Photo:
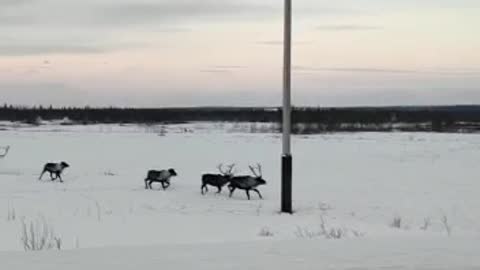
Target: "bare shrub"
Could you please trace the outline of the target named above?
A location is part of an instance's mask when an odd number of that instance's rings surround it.
[[[341,228],[333,228],[327,229],[327,227],[324,216],[322,215],[320,216],[321,224],[320,222],[321,234],[323,235],[328,239],[342,239],[345,234],[345,230]]]
[[[256,210],[256,215],[259,216],[260,216],[263,206],[263,204],[261,203],[257,205]]]
[[[257,123],[253,122],[251,124],[250,122],[249,132],[252,133],[258,133],[258,128]]]
[[[325,235],[327,239],[340,239],[344,237],[345,233],[345,231],[343,229],[339,228],[331,228],[329,232]]]
[[[16,219],[16,211],[14,207],[9,204],[8,203],[7,214],[7,220],[8,222],[13,221],[17,220]]]
[[[264,237],[273,237],[274,235],[274,234],[270,229],[269,227],[263,227],[258,234],[259,236]]]
[[[427,217],[428,218],[424,218],[424,222],[422,226],[421,225],[420,229],[425,231],[428,230],[429,226],[430,228],[431,223],[431,219]]]
[[[323,234],[327,234],[326,222],[325,221],[324,215],[321,215],[320,218],[320,225],[321,233]]]
[[[362,232],[355,230],[350,230],[354,237],[363,237],[365,234]]]
[[[74,239],[74,247],[77,249],[81,248],[80,247],[80,245],[78,237],[75,236]]]
[[[312,229],[304,227],[297,226],[295,234],[298,238],[306,238],[311,239],[321,237],[328,239],[340,239],[350,236],[348,235],[352,235],[355,237],[359,237],[363,236],[363,234],[355,230],[339,227],[329,227],[327,224],[323,215],[320,215],[320,223],[318,229]]]
[[[55,246],[57,250],[61,250],[62,246],[62,239],[59,237],[54,237],[55,245]]]
[[[56,235],[52,227],[42,216],[34,221],[26,222],[24,218],[21,221],[21,242],[25,251],[35,251],[56,249],[61,250],[62,245],[62,241],[60,237]]]
[[[443,215],[441,219],[441,222],[445,229],[445,232],[446,230],[448,236],[450,236],[452,232],[452,228],[450,224],[449,225],[448,217],[445,215]]]
[[[116,174],[109,170],[110,171],[105,171],[104,174],[106,176],[116,176]]]
[[[318,209],[323,212],[330,211],[328,210],[333,210],[334,208],[330,205],[326,203],[320,202],[318,205]]]
[[[95,203],[97,215],[97,220],[100,222],[102,218],[102,210],[100,205],[99,202],[95,200]]]
[[[394,217],[394,218],[390,224],[390,225],[392,228],[396,228],[401,229],[402,227],[402,218],[398,216]]]
[[[166,125],[161,125],[158,132],[158,136],[166,136],[167,132],[167,130],[165,126]]]
[[[297,226],[295,233],[296,237],[299,238],[305,238],[309,239],[316,238],[322,236],[322,234],[320,230],[315,230],[309,229],[311,228]]]

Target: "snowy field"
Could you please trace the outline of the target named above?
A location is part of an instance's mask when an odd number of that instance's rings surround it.
[[[114,125],[68,126],[52,124],[34,127],[1,122],[0,145],[10,145],[10,152],[0,163],[0,269],[53,269],[131,269],[139,266],[145,269],[225,269],[399,269],[480,269],[480,135],[417,133],[348,133],[294,137],[294,216],[279,214],[280,188],[280,138],[278,134],[238,132],[238,126],[226,124],[191,124],[167,126],[165,131],[160,126]],[[214,187],[205,197],[200,194],[201,173],[216,172],[216,167],[220,162],[237,164],[237,174],[249,174],[248,165],[261,163],[268,184],[259,188],[265,198],[261,201],[253,192],[251,201],[239,190],[229,199],[226,187],[221,195],[214,194]],[[55,237],[61,241],[61,251],[25,252],[21,239],[24,225],[48,225]],[[158,185],[153,190],[145,190],[143,180],[148,169],[175,168],[178,174],[166,192]],[[63,174],[64,183],[37,180],[45,162],[64,160],[71,165]]]

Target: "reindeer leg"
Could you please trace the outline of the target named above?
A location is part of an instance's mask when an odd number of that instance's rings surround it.
[[[63,181],[61,177],[60,173],[58,173],[57,176],[59,179],[62,184],[63,182]]]
[[[228,187],[230,188],[230,192],[229,197],[232,197],[233,193],[235,190],[235,188],[233,187]]]
[[[46,171],[45,169],[44,169],[38,179],[38,180],[42,180],[41,179]]]
[[[50,176],[52,182],[53,181],[58,177],[53,177],[54,175],[54,173],[50,172]]]
[[[145,184],[145,189],[148,189],[148,180],[150,179],[147,178],[144,180]]]
[[[208,193],[208,189],[206,188],[206,184],[202,184],[201,189],[201,194],[204,195],[205,193],[205,189]]]
[[[251,189],[254,191],[258,194],[260,199],[264,199],[263,198],[261,194],[258,189],[254,188],[256,189]]]
[[[218,188],[217,194],[221,193],[222,189],[222,187],[221,186],[217,186],[217,190]]]
[[[171,184],[167,181],[163,181],[162,183],[161,181],[163,190],[166,190],[170,185]]]
[[[246,189],[246,192],[248,200],[250,200],[250,198],[249,189]]]

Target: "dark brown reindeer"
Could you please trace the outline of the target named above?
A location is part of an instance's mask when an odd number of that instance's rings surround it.
[[[39,178],[40,181],[45,172],[49,172],[50,173],[50,177],[52,181],[56,180],[57,178],[61,181],[59,182],[63,182],[61,175],[64,169],[70,167],[70,165],[65,162],[62,162],[58,163],[49,163],[45,164],[41,174]]]
[[[230,193],[231,198],[235,189],[245,190],[247,195],[248,200],[250,200],[250,191],[253,190],[258,194],[260,199],[264,199],[263,198],[257,187],[261,185],[266,185],[266,181],[262,177],[262,172],[261,165],[257,163],[256,169],[252,166],[248,166],[252,172],[254,176],[236,176],[232,177],[228,186]]]
[[[221,193],[223,186],[225,186],[230,180],[233,176],[233,171],[235,164],[228,165],[226,170],[223,169],[223,164],[219,164],[217,167],[220,173],[221,174],[203,174],[202,177],[201,193],[202,195],[208,192],[208,185],[212,186],[217,187],[218,190],[217,193]]]
[[[171,168],[170,169],[157,171],[158,170],[149,170],[147,174],[147,176],[145,180],[145,189],[152,189],[152,183],[155,182],[160,182],[164,190],[170,186],[170,179],[175,176],[177,176],[177,174],[175,170]]]

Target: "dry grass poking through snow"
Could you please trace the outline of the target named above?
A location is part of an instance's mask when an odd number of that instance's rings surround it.
[[[262,237],[273,237],[274,235],[274,234],[269,227],[263,227],[260,231],[258,235]]]
[[[320,223],[318,228],[312,229],[307,227],[303,227],[297,226],[295,233],[296,237],[303,239],[307,238],[310,239],[315,238],[322,237],[326,239],[340,239],[348,237],[362,237],[364,234],[356,230],[343,227],[332,226],[327,224],[325,216],[323,213],[320,217]]]
[[[28,222],[23,218],[20,223],[21,225],[21,242],[25,251],[35,251],[56,249],[61,250],[62,242],[61,237],[57,236],[55,233],[52,225],[48,223],[44,217],[40,217],[35,220]]]

